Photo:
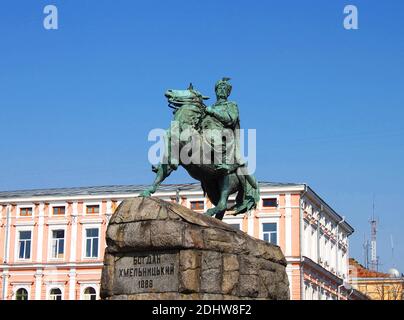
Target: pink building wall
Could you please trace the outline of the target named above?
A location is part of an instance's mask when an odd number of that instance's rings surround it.
[[[67,194],[57,197],[40,197],[25,199],[18,198],[8,199],[0,198],[0,296],[4,299],[14,299],[17,288],[26,288],[29,292],[29,299],[49,299],[50,288],[60,288],[64,299],[83,299],[84,288],[93,287],[98,295],[105,243],[105,233],[110,216],[120,202],[125,198],[136,196],[136,192],[119,195],[114,195],[106,193],[94,196],[75,196]],[[242,230],[257,238],[262,238],[263,223],[276,223],[278,244],[284,253],[288,262],[287,270],[290,283],[291,299],[296,300],[307,298],[309,290],[318,288],[317,294],[310,291],[311,298],[320,297],[323,290],[330,297],[345,299],[343,294],[338,295],[337,288],[340,282],[339,278],[304,254],[303,244],[307,243],[306,239],[301,239],[302,221],[308,220],[307,208],[319,206],[321,201],[312,191],[309,197],[305,186],[300,185],[261,188],[261,199],[276,197],[278,206],[265,208],[261,201],[257,209],[242,216],[226,216],[224,221],[230,223],[238,223]],[[50,259],[50,231],[56,228],[65,229],[65,246],[63,259]],[[97,258],[84,258],[85,243],[84,234],[87,227],[99,227],[99,249]],[[18,230],[25,228],[32,229],[31,256],[30,261],[20,261],[17,256],[18,252]],[[201,191],[193,192],[181,191],[181,204],[189,207],[191,201],[204,200],[206,209],[213,205],[203,195]],[[7,207],[10,213],[9,236],[9,260],[4,262],[6,254],[5,249],[7,222]],[[33,217],[19,217],[18,209],[25,206],[33,207]],[[63,204],[67,210],[64,216],[53,216],[52,208]],[[155,194],[168,201],[175,201],[175,191]],[[99,205],[99,214],[86,215],[86,205]],[[330,219],[338,217],[328,208]],[[348,236],[352,232],[348,224],[345,231]],[[4,281],[6,282],[6,291],[2,290]],[[307,207],[302,207],[303,200]]]

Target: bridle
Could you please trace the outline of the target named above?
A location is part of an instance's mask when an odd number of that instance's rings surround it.
[[[189,90],[194,93],[194,97],[190,98],[181,98],[177,100],[171,98],[167,101],[169,102],[168,107],[169,107],[175,110],[174,113],[184,105],[188,104],[195,105],[199,108],[204,112],[206,112],[203,110],[207,107],[203,102],[203,100],[199,98],[193,90]]]
[[[197,124],[197,128],[200,128],[203,120],[206,114],[205,108],[206,110],[207,106],[204,104],[203,99],[202,99],[191,89],[187,89],[190,90],[195,95],[191,98],[181,98],[177,100],[172,98],[168,99],[169,105],[168,103],[168,107],[174,109],[173,114],[175,114],[179,109],[185,105],[194,105],[198,107],[201,112],[201,115]]]

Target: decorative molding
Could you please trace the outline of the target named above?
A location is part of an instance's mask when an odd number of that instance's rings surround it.
[[[69,223],[69,221],[65,219],[61,220],[49,220],[44,224],[49,225],[68,225]]]
[[[274,211],[276,212],[258,212],[256,215],[257,218],[279,218],[281,217],[281,213],[278,211]]]
[[[18,285],[22,286],[23,285],[30,286],[34,284],[34,281],[18,280],[14,280],[9,282],[11,283],[9,284],[14,285]]]
[[[81,280],[76,282],[79,284],[82,284],[93,285],[95,286],[99,284],[96,281],[92,280]]]
[[[34,226],[36,225],[35,221],[19,221],[15,222],[14,224],[12,224],[14,227],[19,226]]]
[[[99,218],[97,219],[84,219],[79,222],[81,224],[99,224],[103,223],[104,220]]]

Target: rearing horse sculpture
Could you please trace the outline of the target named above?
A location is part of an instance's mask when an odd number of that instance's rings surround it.
[[[228,198],[232,194],[237,193],[235,206],[229,209],[233,210],[235,215],[245,212],[254,208],[259,200],[259,191],[258,184],[253,176],[246,173],[245,165],[238,163],[233,163],[224,167],[221,163],[206,163],[203,159],[212,159],[212,151],[205,146],[211,147],[210,141],[207,141],[204,128],[209,127],[208,122],[212,120],[211,115],[207,114],[203,100],[207,98],[191,86],[185,90],[167,90],[165,94],[168,100],[170,107],[174,109],[174,118],[171,126],[167,133],[165,156],[165,160],[152,168],[156,175],[155,180],[152,186],[142,192],[140,196],[149,196],[155,192],[160,184],[180,165],[195,179],[200,181],[203,190],[215,207],[207,210],[204,214],[222,219],[227,209]],[[185,161],[177,155],[184,152],[194,159],[201,160],[202,154],[202,161]],[[173,150],[172,145],[173,138],[178,141],[178,150]],[[186,139],[179,138],[185,131],[189,132]],[[191,139],[193,148],[189,148]],[[198,151],[194,153],[196,145]],[[203,143],[192,143],[198,141]],[[237,147],[235,152],[239,153]]]

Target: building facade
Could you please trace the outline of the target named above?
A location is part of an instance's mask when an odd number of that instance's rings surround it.
[[[64,300],[91,299],[98,299],[101,273],[104,251],[106,246],[105,235],[108,222],[115,209],[124,199],[136,196],[143,190],[145,186],[108,186],[98,187],[0,192],[0,291],[1,299],[60,299]],[[346,286],[348,281],[349,237],[354,229],[309,187],[303,184],[260,183],[261,199],[257,208],[245,214],[236,216],[229,214],[224,217],[224,221],[254,237],[279,245],[284,253],[288,263],[287,272],[290,284],[291,299],[298,300],[304,299],[313,300],[360,299],[361,295]],[[165,185],[158,189],[155,196],[167,201],[174,201],[201,213],[213,206],[204,195],[198,184],[183,184],[179,185]],[[234,198],[230,198],[230,202],[234,202]]]
[[[349,262],[350,284],[356,289],[373,300],[404,300],[404,275],[399,273],[396,269],[390,269],[388,273],[379,272],[370,270],[361,265],[359,262],[352,258],[350,258]]]

